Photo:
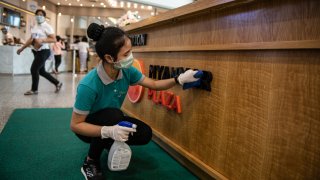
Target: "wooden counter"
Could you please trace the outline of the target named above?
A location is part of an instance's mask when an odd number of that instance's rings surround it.
[[[195,89],[183,91],[178,85],[170,90],[180,96],[182,104],[182,114],[173,113],[147,99],[147,92],[139,103],[133,104],[126,100],[123,106],[123,110],[149,124],[154,130],[155,137],[166,148],[183,163],[190,167],[201,179],[215,178],[224,179],[320,179],[320,10],[320,1],[316,0],[201,0],[194,3],[151,18],[132,25],[125,28],[129,34],[148,34],[147,45],[133,48],[135,58],[143,60],[147,76],[150,65],[161,65],[175,67],[187,67],[211,71],[214,76],[211,92]]]

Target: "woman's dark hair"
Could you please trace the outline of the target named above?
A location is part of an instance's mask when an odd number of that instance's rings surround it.
[[[38,12],[42,12],[44,17],[46,17],[46,12],[42,9],[38,9],[35,11],[35,15],[37,15]]]
[[[61,40],[61,37],[57,35],[56,38],[57,42]]]
[[[86,36],[83,36],[81,41],[84,42],[88,42],[88,40]]]
[[[96,43],[95,48],[98,55],[102,60],[104,59],[104,55],[107,54],[111,56],[115,60],[117,59],[117,55],[121,48],[125,43],[125,36],[127,36],[125,32],[119,28],[110,26],[105,28],[103,25],[99,25],[95,23],[91,23],[93,24],[90,24],[87,30],[87,34],[89,38],[93,39]]]

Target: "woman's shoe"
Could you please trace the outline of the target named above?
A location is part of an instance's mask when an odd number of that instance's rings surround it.
[[[56,85],[56,88],[55,93],[58,93],[60,90],[63,84],[60,82]]]
[[[38,91],[34,91],[30,90],[26,92],[25,91],[24,95],[34,95],[38,94]]]

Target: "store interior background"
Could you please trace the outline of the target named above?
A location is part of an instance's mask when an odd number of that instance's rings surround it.
[[[56,34],[64,38],[67,45],[66,50],[62,51],[62,62],[59,69],[63,72],[72,72],[73,68],[72,64],[73,59],[69,44],[74,41],[73,36],[86,36],[86,29],[90,23],[94,22],[106,26],[116,26],[116,20],[125,15],[129,10],[133,12],[138,11],[139,21],[156,16],[175,8],[194,2],[193,0],[179,0],[174,2],[159,0],[116,1],[104,0],[0,0],[0,19],[4,17],[3,7],[20,14],[21,22],[19,27],[9,26],[0,22],[0,27],[7,27],[12,35],[27,40],[30,36],[30,30],[36,24],[33,12],[37,9],[45,9],[47,22],[52,26]],[[33,60],[31,50],[25,50],[23,55],[18,56],[15,52],[19,46],[2,46],[3,33],[0,32],[0,70],[2,86],[0,90],[1,95],[0,134],[12,112],[15,108],[50,107],[73,107],[75,86],[82,77],[74,78],[67,73],[59,75],[59,78],[70,83],[65,83],[63,89],[66,94],[71,94],[71,96],[58,96],[50,93],[51,84],[44,81],[44,85],[40,87],[41,94],[37,97],[33,97],[25,100],[22,93],[29,88],[29,83],[30,67]],[[88,62],[89,70],[95,66],[98,60],[94,57],[94,52],[90,54],[91,61]],[[46,71],[52,72],[52,61],[46,61]],[[72,24],[75,29],[71,32]],[[91,40],[90,43],[91,47],[94,47]],[[8,49],[13,50],[7,54]],[[14,72],[15,67],[19,72]]]
[[[136,14],[140,20],[152,17],[158,15],[167,11],[193,2],[193,0],[181,0],[172,2],[170,1],[149,1],[145,0],[129,1],[103,0],[27,0],[2,0],[0,3],[0,7],[5,7],[18,12],[21,14],[21,20],[26,22],[24,27],[18,27],[10,26],[9,31],[15,36],[27,40],[30,36],[30,28],[35,25],[34,15],[30,12],[34,12],[38,8],[44,9],[47,14],[47,22],[52,26],[56,33],[58,35],[68,40],[69,44],[73,40],[71,36],[86,36],[86,29],[90,23],[94,22],[106,26],[116,26],[117,20],[129,11]],[[74,30],[72,33],[72,23],[74,23]],[[0,39],[2,39],[3,34],[0,32]],[[17,8],[24,10],[25,11],[17,10]],[[1,26],[7,25],[2,23]],[[4,15],[2,12],[1,17]]]

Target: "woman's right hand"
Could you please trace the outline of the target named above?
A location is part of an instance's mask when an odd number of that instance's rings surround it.
[[[20,54],[23,50],[24,49],[20,48],[17,50],[17,54],[20,55]]]
[[[33,39],[33,46],[37,51],[40,47],[41,49],[42,44],[44,40],[40,38],[36,39]]]
[[[117,125],[113,125],[115,126],[103,126],[101,129],[101,137],[104,138],[111,138],[117,141],[121,141],[123,142],[127,141],[130,133],[135,132],[136,132],[136,129],[132,128],[125,127]]]

